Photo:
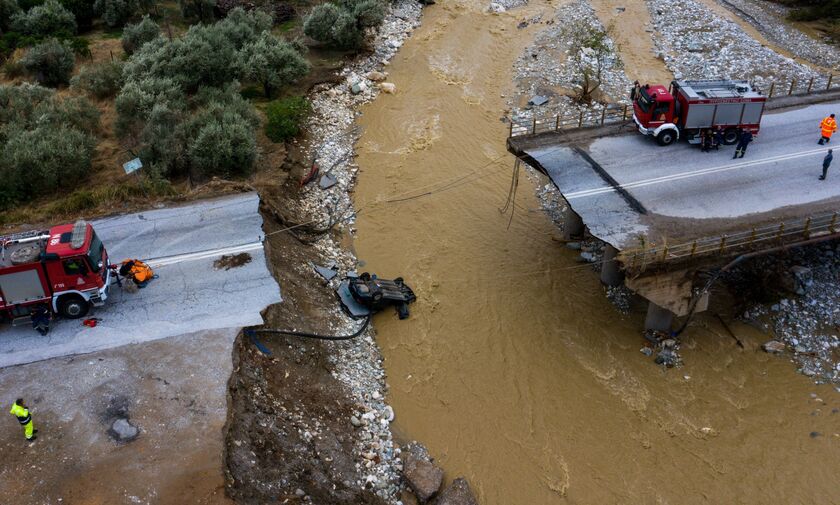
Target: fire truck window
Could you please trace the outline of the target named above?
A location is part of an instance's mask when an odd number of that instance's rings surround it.
[[[80,259],[71,259],[69,260],[65,260],[63,264],[65,274],[70,275],[81,275],[83,276],[87,274],[87,267],[84,262]]]

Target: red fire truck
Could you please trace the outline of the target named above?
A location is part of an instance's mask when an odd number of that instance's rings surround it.
[[[738,139],[738,129],[748,130],[755,135],[759,130],[766,100],[765,96],[753,89],[747,81],[723,80],[700,80],[686,81],[674,80],[668,89],[661,85],[644,85],[633,96],[634,120],[641,133],[655,137],[660,145],[668,145],[682,137],[693,143],[699,143],[701,130],[715,131],[719,127],[723,130],[724,144],[733,145]]]
[[[101,306],[107,298],[112,273],[105,247],[90,224],[84,221],[52,227],[47,231],[33,231],[0,237],[0,320],[4,317],[10,319],[27,318],[36,306],[44,306],[66,318],[79,318],[85,316],[91,306]]]

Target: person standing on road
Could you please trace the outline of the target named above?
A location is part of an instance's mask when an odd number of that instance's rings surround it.
[[[817,144],[822,145],[829,142],[833,133],[837,131],[837,124],[835,118],[835,114],[831,114],[822,120],[820,124],[821,133],[821,137]]]
[[[714,139],[713,146],[715,150],[719,150],[720,146],[724,144],[724,135],[722,127],[718,126],[714,134]]]
[[[739,139],[738,141],[733,159],[738,158],[743,158],[745,154],[748,144],[753,141],[753,134],[748,130],[742,130],[739,135]]]
[[[15,416],[24,429],[24,434],[28,442],[33,442],[36,438],[36,431],[33,424],[32,417],[22,398],[19,398],[15,400],[10,413]]]
[[[823,161],[823,169],[822,174],[819,178],[819,180],[826,180],[828,170],[833,159],[832,149],[829,149],[828,152]]]

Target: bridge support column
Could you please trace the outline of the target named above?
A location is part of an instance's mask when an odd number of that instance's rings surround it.
[[[661,307],[650,301],[645,321],[645,329],[667,332],[671,331],[671,325],[673,320],[674,314],[669,310]]]
[[[566,208],[564,222],[564,240],[571,240],[576,238],[580,238],[584,235],[585,226],[581,217],[571,209],[571,206]]]
[[[612,287],[620,285],[624,282],[624,273],[616,259],[618,252],[616,248],[609,244],[607,244],[604,251],[600,276],[601,282],[607,286]]]

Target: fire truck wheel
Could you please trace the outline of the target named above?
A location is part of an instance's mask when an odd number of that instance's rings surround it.
[[[737,142],[738,138],[738,131],[734,128],[730,128],[724,131],[723,143],[726,145],[733,145]]]
[[[59,299],[58,307],[59,313],[62,317],[70,319],[77,319],[86,315],[89,309],[89,305],[88,302],[78,295],[67,295]]]
[[[658,143],[663,146],[667,146],[671,144],[675,141],[676,137],[675,133],[671,130],[663,130],[658,134],[657,139]]]

